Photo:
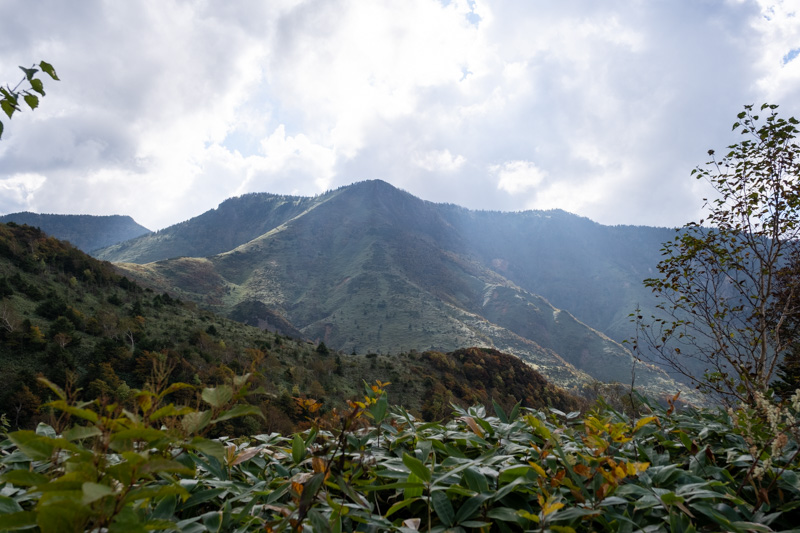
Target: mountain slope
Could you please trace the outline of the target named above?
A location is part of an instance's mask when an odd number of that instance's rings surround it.
[[[189,257],[139,265],[119,265],[142,282],[193,301],[221,313],[254,323],[265,317],[242,315],[242,304],[255,301],[262,305],[245,306],[253,309],[266,308],[285,319],[306,336],[345,351],[395,353],[411,349],[453,350],[462,346],[479,345],[494,347],[525,359],[560,385],[581,387],[593,379],[629,381],[633,359],[622,346],[487,266],[486,260],[446,207],[422,201],[381,181],[370,181],[343,188],[296,205],[303,211],[229,251],[206,257]],[[660,393],[674,392],[675,385],[661,372],[649,366],[637,371],[638,379]],[[139,240],[156,242],[152,235]]]
[[[218,207],[189,220],[159,231],[96,251],[93,255],[102,260],[142,263],[177,257],[205,257],[230,250],[269,231],[284,222],[302,213],[316,203],[314,198],[308,198],[263,194],[251,194],[224,201]]]
[[[135,222],[131,217],[117,215],[107,216],[40,214],[28,212],[20,212],[0,216],[0,223],[12,222],[37,227],[49,235],[69,242],[84,252],[89,252],[151,233],[148,229]]]
[[[262,410],[266,419],[241,420],[223,430],[230,433],[289,430],[306,419],[293,398],[309,396],[325,402],[325,409],[346,407],[346,400],[361,397],[364,382],[390,381],[393,400],[432,420],[450,416],[450,402],[463,406],[498,401],[508,410],[518,401],[529,407],[553,406],[563,410],[576,410],[586,403],[545,381],[541,375],[512,356],[489,350],[469,349],[450,354],[438,352],[408,353],[391,357],[330,352],[327,347],[270,333],[216,316],[164,294],[154,293],[119,275],[109,263],[97,261],[70,245],[50,237],[33,227],[0,224],[0,374],[0,414],[7,415],[13,427],[31,427],[49,413],[38,413],[37,406],[47,398],[48,390],[36,381],[39,374],[69,390],[67,374],[72,374],[85,399],[101,396],[120,402],[131,401],[131,387],[141,388],[152,375],[154,363],[167,370],[170,382],[216,385],[230,380],[232,375],[250,372],[253,388],[261,387],[269,393],[252,399]],[[501,377],[492,383],[482,379],[486,371]],[[181,401],[192,400],[184,394]]]

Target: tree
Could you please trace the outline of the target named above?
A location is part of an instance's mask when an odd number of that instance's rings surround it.
[[[776,105],[761,106],[767,117],[759,117],[749,105],[740,113],[732,128],[745,138],[728,148],[728,153],[719,160],[710,149],[711,160],[691,173],[709,182],[716,194],[703,202],[708,214],[706,219],[686,224],[662,250],[664,257],[658,266],[660,277],[644,280],[660,301],[660,314],[647,320],[639,315],[640,333],[634,344],[638,352],[659,360],[701,389],[727,404],[752,400],[757,392],[766,392],[775,374],[777,366],[793,341],[789,325],[798,317],[798,290],[786,290],[779,299],[781,271],[797,253],[800,228],[800,148],[796,143],[798,120],[779,118]]]
[[[30,108],[31,110],[35,110],[39,104],[39,97],[36,93],[42,96],[46,95],[45,94],[43,83],[40,79],[35,77],[38,70],[35,65],[29,68],[18,67],[24,72],[25,76],[13,89],[9,84],[5,87],[0,86],[0,95],[3,97],[0,100],[0,107],[10,120],[14,113],[22,110],[19,101],[21,97]],[[44,72],[50,76],[53,80],[60,81],[52,65],[42,60],[38,66]],[[26,81],[30,89],[19,89]],[[0,137],[1,139],[4,127],[2,122],[0,122]]]

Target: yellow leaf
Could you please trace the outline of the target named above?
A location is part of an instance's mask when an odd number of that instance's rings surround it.
[[[542,467],[535,463],[529,461],[529,465],[537,472],[537,474],[543,477],[547,477],[547,475],[545,471]]]
[[[653,416],[649,416],[641,419],[637,422],[635,426],[633,431],[634,433],[640,429],[644,426],[652,422],[657,420],[657,417]]]

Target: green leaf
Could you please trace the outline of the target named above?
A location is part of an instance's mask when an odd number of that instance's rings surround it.
[[[492,400],[493,408],[499,420],[503,423],[508,423],[508,418],[501,405],[493,399]]]
[[[305,454],[306,450],[304,441],[299,434],[296,434],[293,439],[292,448],[292,458],[295,464],[299,464],[305,458]]]
[[[424,493],[424,486],[421,479],[412,472],[408,476],[403,488],[404,500],[419,498]],[[397,486],[401,484],[393,484]]]
[[[460,524],[474,517],[483,504],[490,496],[489,494],[478,494],[466,500],[459,508],[455,518],[455,523]]]
[[[403,462],[405,466],[409,468],[412,473],[413,473],[423,481],[429,483],[431,479],[431,471],[426,467],[422,461],[404,452],[403,457]]]
[[[31,68],[27,68],[20,66],[18,67],[25,73],[26,77],[29,81],[31,80],[38,70],[39,69]]]
[[[10,483],[18,487],[35,486],[43,485],[48,483],[48,478],[43,474],[27,470],[18,469],[8,471],[1,476],[0,479],[4,482]]]
[[[42,60],[39,65],[42,70],[49,75],[53,80],[60,81],[52,65]]]
[[[186,414],[181,420],[181,424],[183,428],[187,433],[192,434],[196,433],[208,426],[212,418],[212,411],[196,411]]]
[[[38,377],[36,380],[48,387],[51,391],[55,393],[58,398],[62,400],[66,400],[66,394],[63,389],[51,381],[44,377]]]
[[[4,127],[2,122],[0,122],[0,138],[2,138],[2,135]]]
[[[1,519],[3,530],[10,531],[24,529],[28,529],[36,526],[37,522],[37,513],[32,511],[20,511],[8,514],[3,514]]]
[[[14,513],[22,510],[22,508],[16,501],[9,497],[0,495],[0,514],[5,514]]]
[[[150,422],[154,422],[168,416],[182,416],[187,414],[193,412],[191,408],[187,407],[176,408],[173,404],[169,404],[158,409],[151,414],[149,418]]]
[[[159,400],[172,393],[189,388],[191,389],[195,387],[192,385],[180,382],[176,382],[178,383],[173,383],[168,386],[165,390],[158,394],[158,398]]]
[[[210,457],[213,457],[220,461],[223,461],[225,456],[225,448],[220,442],[200,437],[194,437],[188,444],[189,447],[198,451]]]
[[[420,500],[422,498],[416,497],[400,501],[391,506],[388,510],[384,516],[387,518],[396,512]]]
[[[54,408],[74,416],[96,423],[98,419],[98,416],[96,412],[71,405],[64,400],[60,399],[45,404],[45,406]]]
[[[34,94],[26,94],[26,95],[22,97],[26,100],[25,101],[31,109],[35,109],[40,106],[39,105],[39,97]]]
[[[77,425],[64,432],[63,437],[70,441],[80,440],[101,435],[102,431],[95,426],[77,426]]]
[[[35,91],[44,96],[45,94],[42,81],[36,78],[29,80],[32,88]]]
[[[431,494],[431,503],[437,515],[444,525],[450,527],[454,525],[455,516],[455,512],[452,505],[444,491],[436,491]]]
[[[264,418],[263,412],[256,406],[245,404],[240,404],[227,411],[222,412],[220,416],[212,421],[212,423],[216,423],[237,417],[240,417],[252,415]]]
[[[17,110],[10,100],[6,99],[2,99],[4,100],[0,100],[0,107],[6,114],[10,118],[12,118],[13,113]]]
[[[231,387],[227,385],[220,385],[222,386],[211,388],[213,387],[204,388],[202,394],[202,399],[213,407],[220,408],[229,403],[233,396],[233,391]]]
[[[222,511],[211,511],[206,513],[201,516],[202,521],[207,530],[212,533],[216,533],[220,531],[222,526]]]
[[[37,435],[35,432],[28,430],[22,430],[8,434],[8,438],[26,455],[33,460],[46,460],[50,459],[55,448],[55,444],[51,439]]]
[[[82,491],[83,493],[82,504],[87,505],[104,497],[115,494],[112,488],[106,485],[90,482],[84,482],[82,486]]]

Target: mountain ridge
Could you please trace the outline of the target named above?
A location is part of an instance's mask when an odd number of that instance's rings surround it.
[[[219,208],[131,243],[100,251],[99,257],[114,261],[135,259],[141,263],[119,263],[119,267],[136,279],[231,317],[236,308],[240,320],[257,323],[265,316],[241,316],[242,303],[257,302],[310,338],[344,351],[394,353],[414,348],[450,351],[465,346],[482,345],[513,353],[529,362],[563,386],[580,388],[593,379],[629,381],[633,362],[631,354],[600,326],[621,321],[623,304],[645,294],[636,272],[656,263],[653,253],[636,255],[629,242],[612,246],[607,242],[619,231],[561,211],[512,213],[480,212],[424,201],[379,180],[369,180],[310,198],[260,194],[226,200]],[[677,385],[655,367],[640,366],[636,375],[664,395]],[[158,234],[187,243],[195,257],[165,258],[176,246],[165,248]],[[553,297],[582,304],[589,310],[577,317],[567,306],[549,303]],[[249,213],[248,230],[241,229],[242,216],[220,225],[220,216],[232,212]],[[191,240],[213,221],[213,230],[197,241]],[[607,249],[622,249],[622,257],[607,255]],[[211,242],[207,236],[225,233],[223,239]],[[639,240],[654,242],[652,230]],[[535,265],[535,272],[525,271],[526,262]],[[566,271],[579,278],[558,278]],[[560,245],[557,251],[546,247]]]
[[[59,239],[68,241],[79,249],[87,253],[138,237],[153,232],[139,224],[131,216],[121,215],[108,215],[104,216],[86,215],[40,214],[26,211],[0,216],[0,223],[12,222],[18,224],[24,224],[34,227],[38,227],[47,234]]]

